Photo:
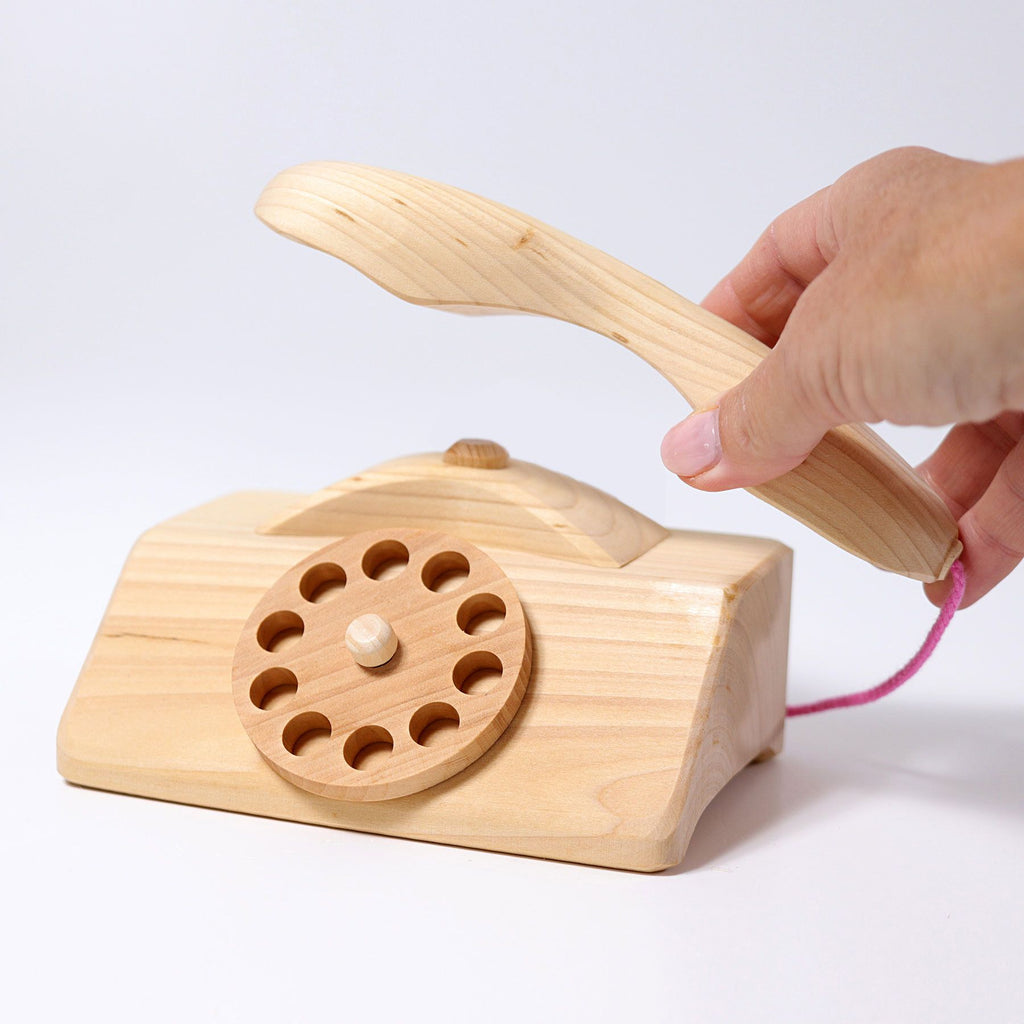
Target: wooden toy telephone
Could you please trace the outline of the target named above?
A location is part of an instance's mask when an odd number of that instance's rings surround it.
[[[703,807],[742,766],[780,751],[783,733],[791,561],[789,549],[773,541],[666,530],[608,495],[557,473],[513,459],[495,442],[459,441],[445,452],[398,459],[307,496],[247,492],[220,499],[149,530],[133,548],[62,720],[58,740],[58,769],[71,782],[151,797],[431,841],[647,871],[679,863]],[[576,323],[625,344],[668,378],[695,407],[705,404],[746,375],[767,351],[759,342],[607,255],[512,210],[449,186],[362,166],[319,162],[284,171],[262,193],[256,212],[271,228],[347,261],[404,300],[442,308],[537,313]],[[860,425],[834,429],[801,467],[754,492],[849,551],[883,568],[922,580],[943,578],[960,549],[955,525],[939,498],[873,432]]]

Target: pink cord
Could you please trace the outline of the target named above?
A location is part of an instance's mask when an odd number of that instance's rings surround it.
[[[892,692],[913,677],[931,656],[959,606],[964,594],[966,583],[965,573],[961,560],[956,560],[951,567],[952,587],[933,625],[920,649],[906,665],[882,683],[868,690],[801,705],[789,705],[786,710],[786,716],[791,717],[815,713],[833,709],[851,707],[876,701]]]

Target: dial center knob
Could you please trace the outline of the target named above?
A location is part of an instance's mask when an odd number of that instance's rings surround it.
[[[391,660],[398,648],[398,639],[390,623],[378,614],[366,613],[352,620],[347,629],[345,639],[346,645],[359,665],[369,668],[379,667]]]

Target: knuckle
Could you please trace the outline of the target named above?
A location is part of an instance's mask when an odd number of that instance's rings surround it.
[[[1024,559],[1024,546],[1012,543],[984,523],[976,520],[972,525],[971,531],[974,535],[974,548],[982,547],[994,553],[1002,559],[1016,563]]]
[[[833,337],[834,328],[825,316],[817,316],[811,303],[806,303],[795,322],[793,331],[778,345],[795,412],[809,422],[841,423],[850,418],[846,386],[848,382],[843,376],[840,357],[842,350]]]
[[[1024,441],[1018,443],[1016,447],[1008,458],[1003,463],[1002,470],[1004,483],[1011,498],[1017,504],[1020,518],[1024,520]]]
[[[731,460],[740,464],[756,463],[762,456],[765,448],[765,432],[763,428],[763,417],[758,410],[759,402],[751,400],[750,392],[756,387],[756,381],[748,380],[748,386],[732,391],[720,407],[720,429],[722,442]]]
[[[995,405],[999,410],[1014,410],[1024,408],[1024,355],[1021,351],[1019,346],[1015,346],[1012,352],[1011,361],[1014,365],[1001,377],[998,383]]]
[[[893,159],[918,161],[932,158],[939,155],[936,151],[928,147],[917,145],[908,145],[906,146],[896,147],[888,151],[886,155]]]

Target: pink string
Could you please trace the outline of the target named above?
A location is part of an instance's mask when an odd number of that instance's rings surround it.
[[[906,665],[879,685],[863,691],[800,705],[789,705],[786,710],[786,717],[792,717],[815,713],[838,708],[852,707],[876,701],[894,691],[914,676],[927,661],[934,651],[962,600],[966,584],[966,575],[961,561],[957,559],[950,568],[953,584],[937,618],[920,649]]]

